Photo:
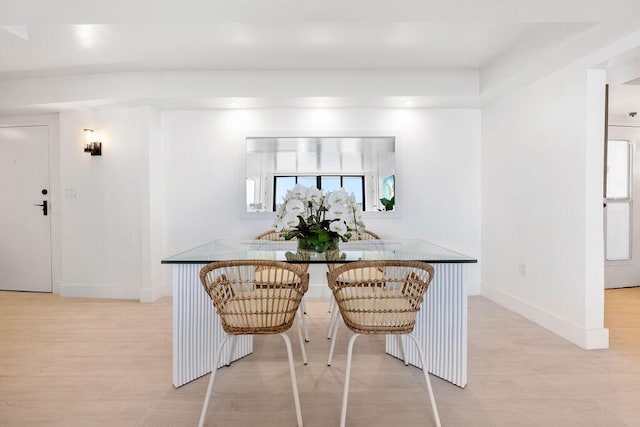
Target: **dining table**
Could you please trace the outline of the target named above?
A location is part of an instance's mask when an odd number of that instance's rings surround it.
[[[465,282],[465,266],[477,263],[477,259],[462,254],[421,239],[390,239],[341,242],[339,250],[322,253],[298,250],[296,241],[247,240],[239,239],[218,239],[163,259],[161,263],[173,266],[173,385],[178,387],[209,373],[213,368],[214,350],[225,336],[222,326],[209,297],[200,282],[199,273],[202,267],[212,262],[231,260],[274,260],[300,264],[337,264],[365,260],[406,260],[427,262],[434,267],[434,276],[418,313],[414,333],[419,342],[423,343],[429,372],[460,387],[467,385],[467,294]],[[237,360],[253,352],[253,340],[250,335],[237,338],[232,354],[221,358],[220,366],[227,360]],[[402,358],[403,350],[397,340],[389,336],[385,340],[385,351],[392,356]],[[404,356],[409,364],[422,368],[417,349],[407,341]]]

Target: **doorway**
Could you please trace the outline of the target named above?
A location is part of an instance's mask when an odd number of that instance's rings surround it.
[[[637,146],[633,133],[614,125],[608,127],[608,134],[606,159],[604,228],[605,232],[605,289],[632,285],[638,278],[637,253],[639,249],[632,239],[634,225],[638,223],[638,219],[634,212],[634,203],[640,186],[634,185],[635,147]]]
[[[0,194],[2,198],[0,228],[0,290],[44,292],[52,292],[51,221],[49,157],[49,126],[14,126],[0,127]]]

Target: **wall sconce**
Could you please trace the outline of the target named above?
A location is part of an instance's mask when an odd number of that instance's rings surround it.
[[[86,141],[84,147],[84,152],[91,153],[91,156],[101,156],[101,146],[102,146],[101,142],[95,141],[94,133],[94,129],[83,129]]]

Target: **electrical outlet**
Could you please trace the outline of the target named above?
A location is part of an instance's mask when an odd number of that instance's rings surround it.
[[[528,265],[525,263],[521,262],[518,265],[519,276],[526,278],[528,277]]]

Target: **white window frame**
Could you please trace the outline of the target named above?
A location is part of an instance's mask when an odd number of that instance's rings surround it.
[[[627,197],[605,197],[604,201],[607,208],[610,204],[623,203],[629,203],[629,234],[628,239],[629,249],[628,247],[629,258],[625,259],[619,259],[611,260],[608,258],[606,241],[608,220],[607,215],[609,209],[605,209],[604,215],[605,233],[605,243],[604,248],[605,260],[608,264],[619,265],[629,264],[633,258],[633,242],[632,238],[633,234],[633,156],[634,152],[633,148],[633,144],[630,140],[624,139],[609,139],[608,142],[613,141],[623,141],[627,143],[628,156],[628,163],[627,184],[628,192]]]

